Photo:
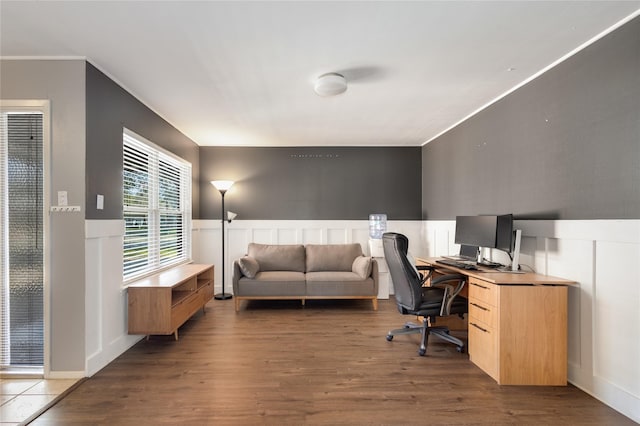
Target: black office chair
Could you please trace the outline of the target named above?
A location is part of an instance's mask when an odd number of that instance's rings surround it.
[[[408,246],[408,240],[406,236],[396,233],[384,233],[383,238],[383,249],[395,291],[395,297],[399,311],[404,315],[423,316],[422,324],[411,322],[407,322],[403,328],[389,331],[386,338],[389,342],[397,335],[421,333],[421,342],[418,352],[420,356],[425,355],[429,335],[432,334],[456,345],[459,352],[464,352],[464,341],[450,335],[448,328],[431,326],[438,317],[456,314],[461,316],[468,311],[467,301],[458,295],[466,283],[467,277],[460,274],[450,274],[432,278],[429,286],[423,286],[424,282],[429,276],[432,270],[428,272],[427,276],[423,277],[407,258]]]

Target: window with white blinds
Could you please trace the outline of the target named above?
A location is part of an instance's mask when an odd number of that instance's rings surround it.
[[[190,234],[191,222],[191,165],[183,160],[164,151],[132,132],[125,130],[123,135],[123,216],[125,223],[125,231],[123,247],[123,277],[125,281],[177,264],[189,261],[191,254]]]

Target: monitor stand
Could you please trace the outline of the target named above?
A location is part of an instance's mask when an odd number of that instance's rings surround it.
[[[521,244],[521,240],[522,230],[518,229],[514,231],[515,233],[515,243],[514,247],[513,258],[511,268],[512,271],[519,271],[519,260]]]

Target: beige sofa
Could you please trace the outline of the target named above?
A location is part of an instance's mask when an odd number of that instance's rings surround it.
[[[317,245],[269,245],[250,243],[247,254],[234,262],[233,287],[236,311],[238,311],[242,300],[271,299],[300,299],[304,305],[306,299],[370,299],[373,304],[373,309],[377,311],[378,277],[378,265],[374,258],[364,256],[360,244]]]

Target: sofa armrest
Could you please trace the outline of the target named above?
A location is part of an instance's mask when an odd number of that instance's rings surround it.
[[[379,271],[378,264],[375,258],[372,258],[371,263],[372,261],[371,276],[374,282],[374,290],[376,295],[378,294],[379,290]]]
[[[233,294],[236,295],[239,293],[239,289],[238,284],[239,280],[243,275],[243,274],[240,268],[238,260],[235,260],[233,266],[233,273],[232,280]]]

